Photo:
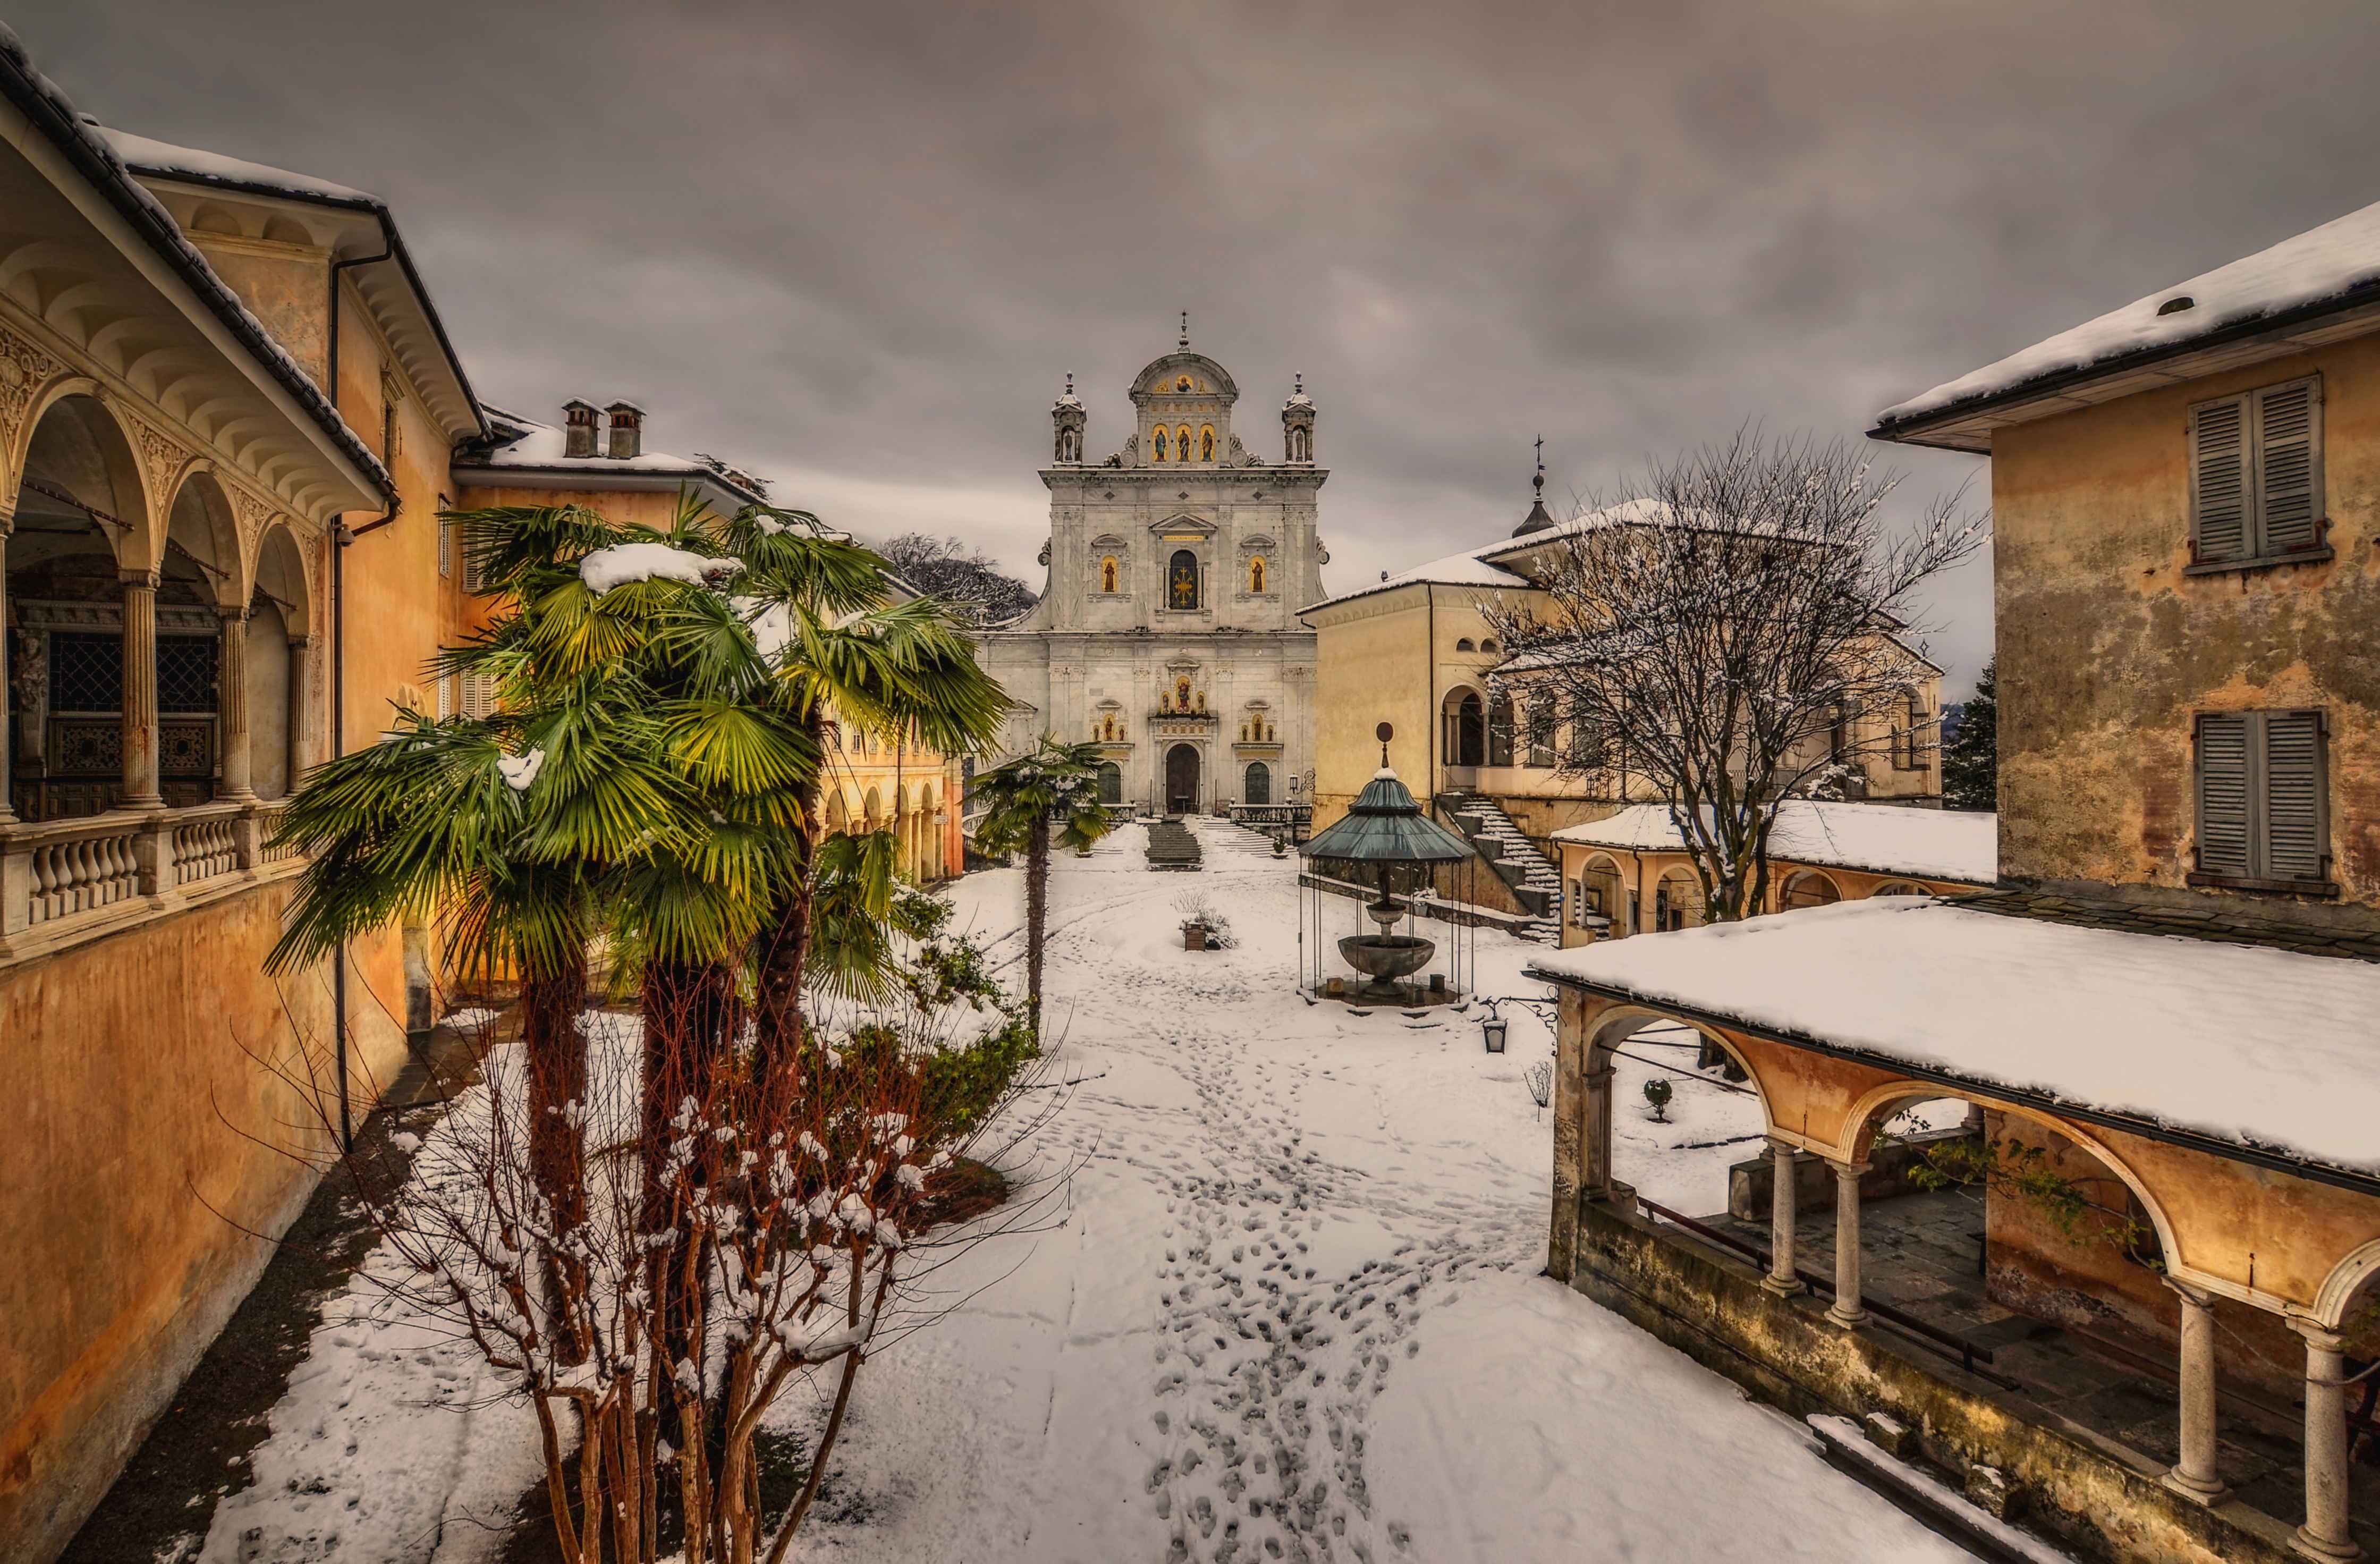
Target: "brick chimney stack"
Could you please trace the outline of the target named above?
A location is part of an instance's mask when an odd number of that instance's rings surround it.
[[[599,409],[587,400],[574,398],[565,404],[565,457],[592,457],[598,455],[598,430]]]
[[[627,400],[616,400],[603,408],[610,418],[609,444],[606,454],[612,459],[631,459],[641,454],[641,425],[646,411],[639,406]]]

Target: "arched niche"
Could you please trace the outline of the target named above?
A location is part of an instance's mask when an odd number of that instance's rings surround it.
[[[1782,912],[1835,903],[1841,899],[1840,888],[1830,877],[1819,871],[1804,869],[1795,872],[1787,879],[1780,891],[1779,907]]]
[[[1487,734],[1486,705],[1480,691],[1467,686],[1458,686],[1447,693],[1442,703],[1443,730],[1441,754],[1445,765],[1475,768],[1486,763]]]
[[[1626,927],[1626,879],[1618,862],[1607,854],[1590,855],[1581,873],[1582,904],[1578,912],[1608,919],[1610,937],[1620,938],[1634,931]]]

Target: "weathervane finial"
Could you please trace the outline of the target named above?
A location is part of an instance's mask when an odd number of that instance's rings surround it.
[[[1533,486],[1536,498],[1541,501],[1545,479],[1542,455],[1544,442],[1541,435],[1536,439],[1536,468],[1533,482]]]
[[[1181,330],[1178,346],[1184,349],[1187,349],[1189,343],[1187,329],[1187,309],[1181,311]]]
[[[1074,394],[1073,382],[1074,378],[1072,371],[1067,371],[1066,376],[1066,389],[1065,393],[1069,397]]]

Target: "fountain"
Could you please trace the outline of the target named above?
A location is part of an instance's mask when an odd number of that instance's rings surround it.
[[[1390,870],[1394,866],[1461,861],[1472,855],[1464,841],[1426,818],[1413,796],[1386,762],[1391,725],[1382,721],[1376,730],[1382,746],[1382,766],[1351,806],[1348,815],[1298,848],[1303,856],[1375,866],[1380,896],[1364,910],[1378,927],[1378,933],[1349,936],[1338,940],[1339,952],[1347,964],[1371,980],[1350,997],[1374,1002],[1403,1002],[1412,997],[1397,980],[1423,969],[1438,949],[1434,940],[1391,932],[1410,909],[1391,894]]]

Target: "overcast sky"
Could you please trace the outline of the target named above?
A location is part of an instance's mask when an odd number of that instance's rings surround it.
[[[1857,439],[1875,411],[2088,317],[2378,200],[2380,6],[2310,0],[2269,7],[2135,0],[1952,6],[1938,0],[1581,4],[1014,4],[538,3],[22,0],[5,16],[78,105],[113,126],[365,187],[390,200],[481,395],[549,420],[567,395],[631,395],[651,407],[654,447],[717,453],[777,480],[779,496],[870,537],[915,527],[976,540],[1038,588],[1051,400],[1072,370],[1088,406],[1094,457],[1122,443],[1132,374],[1172,345],[1178,311],[1244,389],[1237,426],[1253,450],[1279,455],[1278,404],[1300,370],[1318,404],[1329,586],[1338,590],[1506,532],[1526,508],[1531,439],[1545,435],[1550,496],[1621,491],[1643,463],[1759,420],[1770,429]],[[1990,647],[1987,562],[1942,585],[1933,642],[1961,695]],[[1981,459],[1874,448],[1922,495],[1986,477]]]

